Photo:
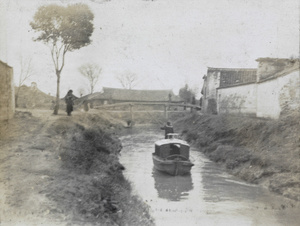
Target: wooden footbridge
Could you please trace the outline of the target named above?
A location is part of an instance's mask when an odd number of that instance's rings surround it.
[[[98,106],[95,106],[94,109],[100,109],[98,110],[104,109],[102,110],[112,109],[120,107],[125,107],[127,106],[129,108],[131,120],[133,121],[134,107],[135,106],[163,106],[164,108],[164,116],[167,120],[168,118],[168,112],[171,107],[182,107],[185,109],[190,109],[191,111],[196,110],[201,110],[201,108],[197,105],[188,104],[176,103],[156,102],[124,102],[122,103],[110,104],[106,104]],[[148,109],[147,112],[150,112]]]

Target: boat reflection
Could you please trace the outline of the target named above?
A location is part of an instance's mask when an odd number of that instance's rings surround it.
[[[154,179],[155,187],[157,191],[160,198],[166,199],[172,201],[179,201],[183,199],[186,199],[189,194],[189,191],[193,189],[193,184],[191,174],[187,174],[184,176],[171,176],[162,172],[158,171],[153,167],[152,175]]]

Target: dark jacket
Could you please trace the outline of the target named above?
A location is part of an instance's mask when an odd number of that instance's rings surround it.
[[[167,134],[172,133],[174,133],[174,130],[172,125],[164,125],[166,126],[160,128],[163,130],[165,130],[165,140],[167,138]]]
[[[73,107],[74,103],[74,99],[75,99],[74,95],[70,94],[69,94],[65,96],[65,103],[68,105],[72,105]]]
[[[68,114],[69,116],[73,110],[74,100],[77,99],[76,96],[75,97],[72,93],[68,93],[65,97],[64,100],[65,98],[66,107],[66,111]]]

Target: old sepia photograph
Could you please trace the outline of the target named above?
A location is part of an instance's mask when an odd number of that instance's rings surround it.
[[[300,0],[42,0],[0,0],[0,226],[298,226],[300,220]]]

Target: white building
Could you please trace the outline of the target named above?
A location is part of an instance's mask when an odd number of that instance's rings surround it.
[[[282,59],[272,58],[261,58],[256,60],[259,62],[258,69],[219,68],[208,68],[207,76],[204,76],[204,83],[202,91],[203,97],[203,111],[210,114],[237,113],[252,115],[260,117],[278,118],[283,112],[295,109],[300,106],[300,91],[299,60]]]

